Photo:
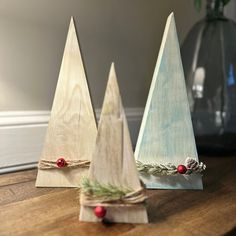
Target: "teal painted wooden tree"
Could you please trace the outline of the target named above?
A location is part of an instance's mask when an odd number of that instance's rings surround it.
[[[138,138],[135,153],[135,158],[143,163],[150,164],[161,164],[172,163],[177,166],[184,163],[187,157],[191,157],[198,160],[189,107],[188,103],[184,77],[174,17],[172,12],[167,20],[165,29],[152,81]],[[174,176],[161,176],[159,177],[140,175],[147,188],[174,189],[202,189],[202,185],[201,174],[182,175],[178,174]]]

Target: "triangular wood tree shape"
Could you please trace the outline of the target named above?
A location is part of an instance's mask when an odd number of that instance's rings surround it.
[[[71,18],[59,76],[53,104],[49,123],[46,134],[41,160],[55,161],[62,156],[66,160],[90,160],[92,148],[95,143],[97,132],[97,127],[91,100],[80,50],[73,18]],[[81,177],[88,174],[88,168],[69,168],[65,168],[39,169],[36,184],[37,187],[78,187]]]
[[[89,179],[100,183],[106,185],[110,184],[116,186],[124,188],[130,188],[134,190],[140,189],[141,186],[136,166],[133,152],[126,118],[121,99],[115,71],[114,65],[112,62],[104,100],[100,119],[98,127],[98,133],[95,148],[92,157],[89,173]],[[108,207],[106,217],[109,220],[113,222],[134,223],[147,223],[147,215],[145,207],[143,204],[138,204],[134,206],[119,206],[115,205]],[[93,212],[93,207],[83,206],[82,204],[80,214],[80,221],[90,221],[95,222],[99,221]]]
[[[172,12],[167,20],[165,29],[158,57],[151,85],[145,109],[139,134],[135,151],[135,159],[146,164],[164,164],[171,163],[177,166],[184,163],[187,157],[195,158],[198,162],[198,158],[192,125],[189,107],[181,58],[174,17]],[[141,178],[144,182],[147,188],[160,189],[202,189],[202,185],[201,174],[181,175],[180,174],[173,176],[163,176],[157,177],[141,175]]]

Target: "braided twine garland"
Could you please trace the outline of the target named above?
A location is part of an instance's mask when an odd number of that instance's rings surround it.
[[[168,176],[172,176],[178,174],[178,171],[176,166],[170,163],[166,164],[145,164],[139,161],[136,162],[136,163],[138,171],[142,174],[157,176],[163,176],[167,175]],[[195,159],[188,157],[185,162],[185,163],[187,170],[185,174],[185,175],[189,175],[193,173],[201,173],[206,169],[206,165],[201,162],[200,163],[195,160]]]

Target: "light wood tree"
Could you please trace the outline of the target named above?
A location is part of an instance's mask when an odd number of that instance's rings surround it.
[[[101,114],[95,148],[92,157],[89,175],[89,179],[100,183],[106,185],[110,184],[118,187],[136,190],[141,188],[141,186],[136,166],[129,133],[127,122],[118,87],[114,64],[112,64],[110,71]],[[114,203],[106,205],[107,209],[107,213],[106,218],[111,221],[115,222],[132,223],[148,223],[146,210],[143,204],[123,205]],[[95,222],[100,220],[93,214],[93,207],[89,206],[83,206],[82,204],[80,214],[80,220],[85,221],[91,221]]]
[[[135,158],[143,163],[150,164],[162,164],[171,163],[175,165],[184,164],[186,158],[191,157],[198,160],[188,101],[182,64],[179,46],[174,17],[173,13],[168,17],[165,29],[158,57],[151,85],[145,109],[139,134],[135,151]],[[163,176],[159,177],[140,175],[147,188],[174,189],[202,189],[202,180],[200,174],[182,175],[178,174],[174,176]]]
[[[49,123],[41,156],[41,160],[52,161],[56,162],[58,158],[62,157],[66,160],[72,161],[85,160],[90,160],[97,133],[97,128],[94,114],[85,73],[73,18],[71,18],[63,57],[56,90]],[[78,187],[82,176],[86,176],[88,171],[88,167],[73,167],[69,168],[61,168],[39,169],[36,182],[36,187]]]

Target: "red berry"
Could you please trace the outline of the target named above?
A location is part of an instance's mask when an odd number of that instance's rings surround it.
[[[99,218],[104,218],[104,217],[106,214],[106,209],[105,208],[101,206],[98,206],[94,208],[94,214]]]
[[[178,165],[177,170],[177,172],[181,174],[185,174],[187,171],[187,170],[186,166],[182,165]]]
[[[67,164],[64,158],[59,158],[56,163],[59,168],[62,168],[66,166]]]

